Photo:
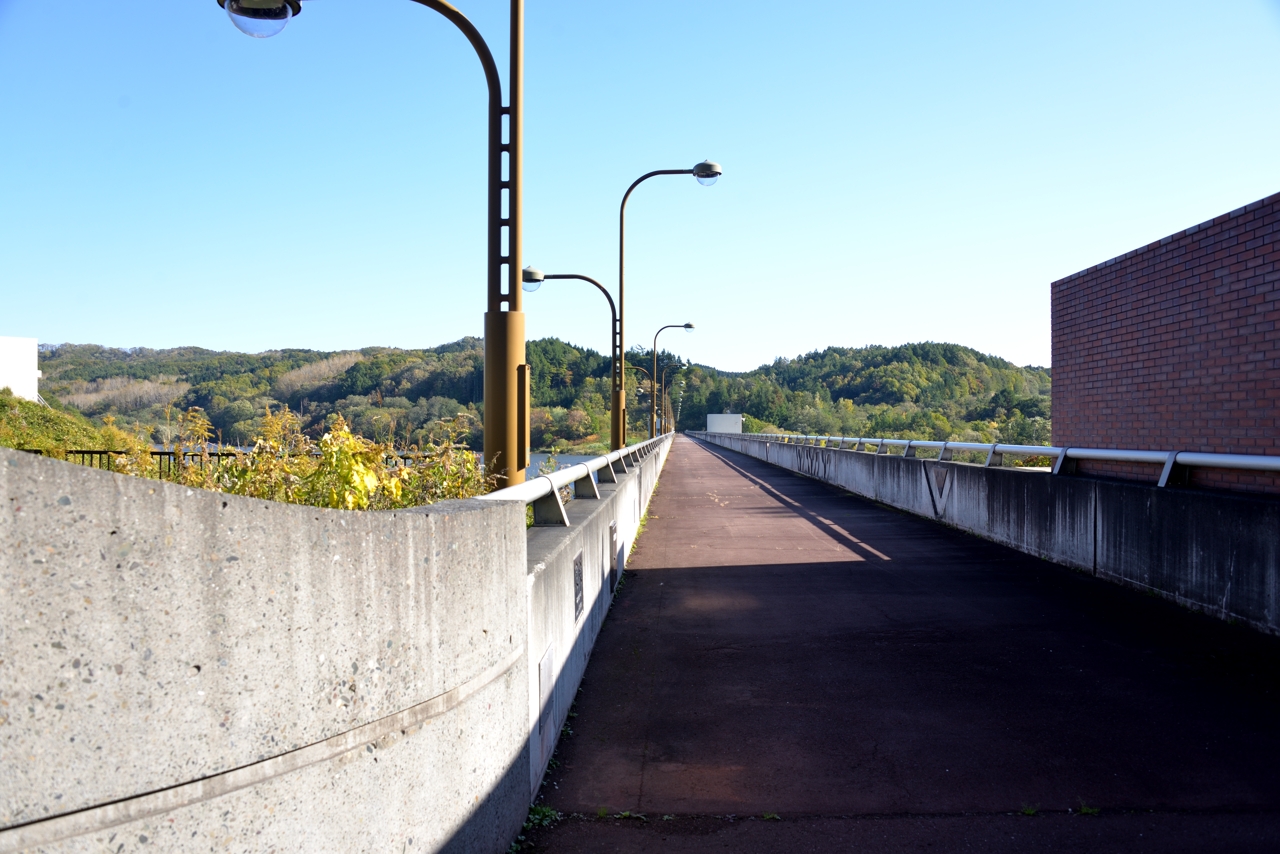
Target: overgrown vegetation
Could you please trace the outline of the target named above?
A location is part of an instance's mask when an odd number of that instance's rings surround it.
[[[473,337],[421,351],[377,348],[335,353],[288,349],[255,354],[222,353],[193,348],[120,350],[91,345],[63,345],[41,349],[42,391],[52,409],[0,396],[0,443],[61,456],[73,449],[120,451],[112,462],[118,470],[156,478],[162,472],[150,452],[155,447],[183,450],[168,477],[204,488],[325,507],[368,508],[398,507],[478,494],[488,488],[475,452],[482,444],[483,342]],[[671,352],[658,353],[659,376],[667,375],[670,394],[662,402],[681,430],[702,428],[708,413],[741,412],[747,432],[776,432],[1045,445],[1050,442],[1050,374],[1045,368],[1021,367],[958,345],[921,342],[897,347],[829,348],[739,374],[681,363]],[[552,338],[527,343],[532,388],[531,445],[555,453],[600,453],[608,447],[610,368],[608,357]],[[626,393],[631,437],[647,434],[651,385],[639,372],[629,370]],[[635,349],[628,354],[629,365],[650,366],[652,353]],[[223,446],[230,454],[215,461],[207,456],[210,446]]]
[[[349,510],[390,509],[434,503],[441,500],[472,497],[492,490],[495,478],[484,474],[479,456],[461,445],[458,438],[471,428],[465,415],[434,424],[424,444],[407,451],[390,443],[375,442],[353,433],[341,415],[336,416],[318,442],[302,432],[300,419],[287,408],[265,411],[250,449],[223,449],[212,443],[214,427],[201,409],[194,407],[167,420],[172,429],[169,455],[157,456],[146,439],[118,428],[109,414],[100,429],[80,415],[56,410],[15,398],[8,390],[0,390],[0,444],[64,459],[73,450],[111,450],[110,467],[119,473],[169,480],[192,487],[290,503]]]
[[[0,388],[0,446],[15,447],[34,450],[63,459],[68,449],[96,449],[119,450],[131,449],[136,443],[136,438],[117,428],[112,417],[108,415],[99,426],[73,409],[58,406],[48,407],[15,397],[8,388]]]
[[[164,413],[201,407],[209,419],[215,441],[246,448],[261,433],[266,410],[296,412],[302,432],[316,441],[331,429],[339,415],[353,434],[406,448],[429,442],[433,423],[467,413],[469,426],[458,441],[479,450],[483,404],[483,347],[481,339],[466,338],[439,347],[419,350],[374,348],[338,353],[286,349],[257,354],[218,353],[197,348],[119,350],[90,345],[64,345],[43,349],[41,360],[43,395],[73,405],[100,426],[108,415],[129,433],[143,432],[151,443],[171,444],[176,426]],[[1050,438],[1049,371],[1021,366],[953,344],[919,343],[896,347],[828,348],[737,375],[705,366],[680,367],[676,355],[659,352],[659,375],[667,374],[670,393],[663,403],[678,419],[679,430],[703,427],[707,413],[742,412],[747,430],[1047,445]],[[535,450],[592,454],[607,449],[611,382],[609,357],[553,338],[527,342],[532,387],[531,442]],[[647,435],[650,385],[641,373],[629,370],[626,386],[630,436]],[[628,353],[628,365],[650,367],[652,354],[639,348]]]

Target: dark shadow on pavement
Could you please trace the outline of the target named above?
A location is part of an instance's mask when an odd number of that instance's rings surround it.
[[[621,593],[597,643],[577,704],[573,738],[564,739],[543,800],[566,814],[579,814],[538,837],[539,851],[847,850],[1274,850],[1280,832],[1280,646],[1276,640],[863,500],[731,452],[713,454],[686,439],[674,447]],[[644,814],[647,820],[595,818],[600,812]],[[849,539],[871,545],[892,560],[878,559]],[[832,536],[829,521],[849,536]]]

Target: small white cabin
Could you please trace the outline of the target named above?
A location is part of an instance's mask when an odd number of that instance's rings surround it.
[[[38,340],[34,338],[6,337],[0,336],[0,388],[8,388],[18,397],[34,402],[39,401],[38,381],[42,375],[38,367]]]
[[[707,433],[742,433],[742,414],[707,414]]]

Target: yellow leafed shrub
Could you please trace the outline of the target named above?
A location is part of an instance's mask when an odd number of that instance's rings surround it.
[[[100,431],[87,424],[65,428],[38,406],[12,404],[0,411],[0,443],[18,448],[33,447],[64,459],[67,445],[94,446],[86,449],[115,451],[110,458],[111,469],[119,473],[168,480],[192,487],[288,503],[347,510],[393,509],[477,496],[495,489],[497,477],[486,475],[480,457],[459,443],[470,427],[465,414],[435,424],[432,439],[422,448],[397,449],[390,443],[378,443],[353,433],[342,416],[335,416],[328,431],[317,443],[302,432],[300,419],[286,407],[274,412],[268,409],[250,450],[210,451],[213,429],[205,412],[196,406],[178,415],[171,457],[154,457],[147,442],[116,427],[109,415]],[[41,417],[55,426],[46,428]],[[39,422],[40,432],[29,425]]]

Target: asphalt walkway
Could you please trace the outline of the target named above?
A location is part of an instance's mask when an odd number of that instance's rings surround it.
[[[558,852],[1049,851],[1280,851],[1280,645],[1275,640],[866,501],[743,456],[681,437],[676,440],[613,610],[603,628],[543,800],[571,817],[529,837],[537,850]]]

